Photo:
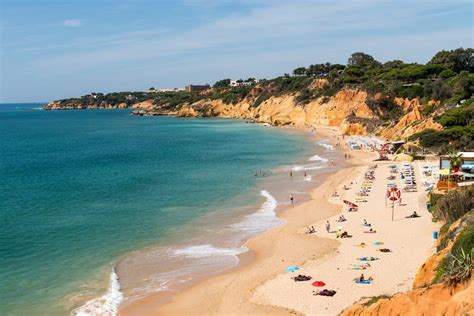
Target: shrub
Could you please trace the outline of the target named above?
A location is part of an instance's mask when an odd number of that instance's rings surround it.
[[[433,214],[436,219],[445,221],[446,223],[450,223],[455,221],[460,218],[474,208],[474,187],[470,185],[470,187],[463,189],[460,188],[456,190],[449,192],[441,198],[436,202],[436,206],[433,210]]]
[[[440,124],[446,127],[459,126],[466,126],[470,124],[474,121],[474,104],[469,104],[471,105],[464,106],[457,108],[452,109],[446,112],[437,119]]]
[[[454,284],[468,280],[470,278],[474,264],[473,260],[474,252],[474,228],[471,224],[457,237],[448,256],[444,258],[438,267],[434,282],[437,283],[447,279]]]

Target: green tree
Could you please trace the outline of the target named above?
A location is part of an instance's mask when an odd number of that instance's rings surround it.
[[[223,79],[218,81],[212,86],[215,88],[224,88],[229,87],[230,83],[231,80],[229,79]]]
[[[349,57],[347,65],[351,66],[368,67],[375,67],[380,65],[380,62],[379,62],[372,57],[372,56],[362,52],[357,52],[353,54]]]
[[[299,67],[295,69],[294,68],[293,73],[295,75],[306,75],[306,68],[304,67]]]
[[[474,49],[470,48],[467,49],[460,48],[453,50],[449,51],[443,50],[435,54],[435,55],[428,64],[440,64],[445,66],[453,71],[458,72],[465,70],[470,72],[474,72]]]
[[[459,168],[460,168],[464,161],[462,155],[462,154],[453,151],[448,154],[448,157],[450,161],[450,165],[451,169],[455,172],[457,172]]]

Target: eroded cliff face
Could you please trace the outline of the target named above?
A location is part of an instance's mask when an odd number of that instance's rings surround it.
[[[366,91],[355,89],[343,89],[333,96],[317,98],[306,104],[300,104],[297,100],[298,94],[274,95],[262,102],[258,106],[254,106],[256,100],[262,92],[262,88],[254,87],[245,99],[235,104],[225,104],[222,99],[205,99],[192,103],[181,104],[171,107],[167,105],[160,106],[154,105],[152,100],[131,104],[121,103],[113,106],[104,102],[91,104],[86,104],[62,101],[51,102],[44,108],[49,110],[66,109],[81,109],[140,108],[132,113],[138,115],[174,115],[182,117],[215,117],[238,118],[261,123],[267,123],[277,126],[286,125],[299,127],[308,126],[330,126],[339,127],[346,135],[364,135],[373,133],[387,140],[402,139],[428,128],[439,130],[443,128],[430,117],[424,118],[419,110],[421,106],[418,99],[411,99],[396,98],[394,103],[400,106],[403,114],[399,121],[382,124],[380,108],[371,109],[367,103],[369,97]],[[324,88],[329,82],[324,79],[316,79],[310,84],[309,89],[316,90]],[[425,106],[435,106],[440,105],[433,100]],[[382,95],[376,94],[373,99],[380,99]]]
[[[420,104],[418,98],[412,99],[395,98],[393,102],[402,108],[404,114],[396,124],[388,128],[380,129],[380,135],[384,138],[394,140],[403,139],[429,128],[430,129],[441,130],[442,126],[438,123],[434,122],[431,117],[425,118],[424,119],[420,111]],[[439,102],[433,101],[428,102],[428,106],[435,106],[439,105]]]
[[[474,315],[474,287],[472,282],[452,288],[443,283],[428,287],[418,289],[405,293],[398,294],[388,299],[381,299],[369,306],[368,299],[343,311],[340,315],[345,316],[353,315],[362,316],[397,315],[417,316],[422,315],[427,315],[434,316],[441,315],[445,316],[468,315]]]
[[[297,104],[296,95],[291,95],[273,96],[263,102],[258,107],[253,107],[254,99],[246,99],[235,104],[226,104],[221,100],[203,100],[182,106],[175,114],[178,116],[190,117],[191,116],[210,116],[240,118],[250,120],[261,123],[268,123],[276,126],[289,125],[298,127],[315,125],[332,126],[340,127],[344,125],[348,133],[357,134],[366,134],[367,132],[361,124],[352,126],[345,120],[349,116],[365,119],[377,119],[377,117],[365,102],[367,98],[367,92],[359,90],[342,90],[333,97],[328,100],[323,98],[319,98],[307,104],[303,105]],[[152,109],[147,113],[150,115],[169,114],[166,110],[156,109]],[[324,83],[318,83],[319,86]]]

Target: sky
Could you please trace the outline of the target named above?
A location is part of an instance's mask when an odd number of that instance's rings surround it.
[[[93,92],[142,91],[150,87],[161,88],[182,87],[187,84],[211,84],[222,78],[271,78],[290,72],[296,67],[325,62],[345,64],[351,53],[360,51],[370,54],[380,61],[400,59],[406,62],[426,63],[438,50],[473,47],[473,1],[469,0],[344,0],[242,0],[238,1],[222,0],[123,0],[62,0],[0,0],[0,102],[44,102],[62,98],[77,97]]]

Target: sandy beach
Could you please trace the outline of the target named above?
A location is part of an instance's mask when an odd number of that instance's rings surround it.
[[[292,315],[296,314],[313,315],[334,315],[361,298],[366,296],[387,295],[410,289],[416,272],[423,262],[434,250],[433,231],[438,228],[424,206],[425,193],[421,184],[421,174],[417,163],[412,163],[418,183],[419,192],[403,193],[403,203],[395,206],[395,220],[391,221],[391,208],[385,203],[385,193],[388,182],[400,182],[387,180],[392,162],[372,162],[379,154],[362,150],[350,151],[352,158],[349,166],[327,177],[323,184],[312,190],[310,200],[290,208],[277,215],[287,223],[251,239],[246,245],[250,249],[238,267],[224,274],[209,278],[174,296],[171,302],[164,304],[159,294],[152,294],[121,309],[118,315]],[[352,280],[360,275],[361,271],[351,269],[355,266],[365,264],[356,258],[372,256],[377,258],[370,267],[362,271],[366,277],[374,278],[372,284],[357,284]],[[319,128],[316,133],[334,143],[343,141],[335,129]],[[363,177],[369,165],[376,165],[375,180],[369,184]],[[328,289],[338,291],[333,297],[313,296],[313,290]],[[363,196],[363,202],[356,201],[356,193],[363,185],[370,190],[369,196]],[[347,212],[343,199],[358,203],[358,212]],[[334,232],[340,226],[353,237],[339,240]],[[290,278],[299,274],[309,275],[314,279],[306,282],[295,282]],[[365,218],[377,233],[364,233],[369,229],[362,225]],[[319,289],[310,285],[315,280],[323,281],[327,285]],[[290,273],[284,271],[288,266],[298,266],[300,270]],[[310,226],[316,227],[316,234],[306,234],[305,230]],[[415,209],[421,217],[411,219],[407,218]],[[335,222],[342,212],[347,220],[342,223]],[[326,233],[326,219],[331,223],[331,233]],[[391,252],[379,252],[379,248],[389,248]],[[333,198],[335,190],[340,194]],[[374,242],[381,242],[375,247]],[[344,185],[350,189],[344,190]]]

